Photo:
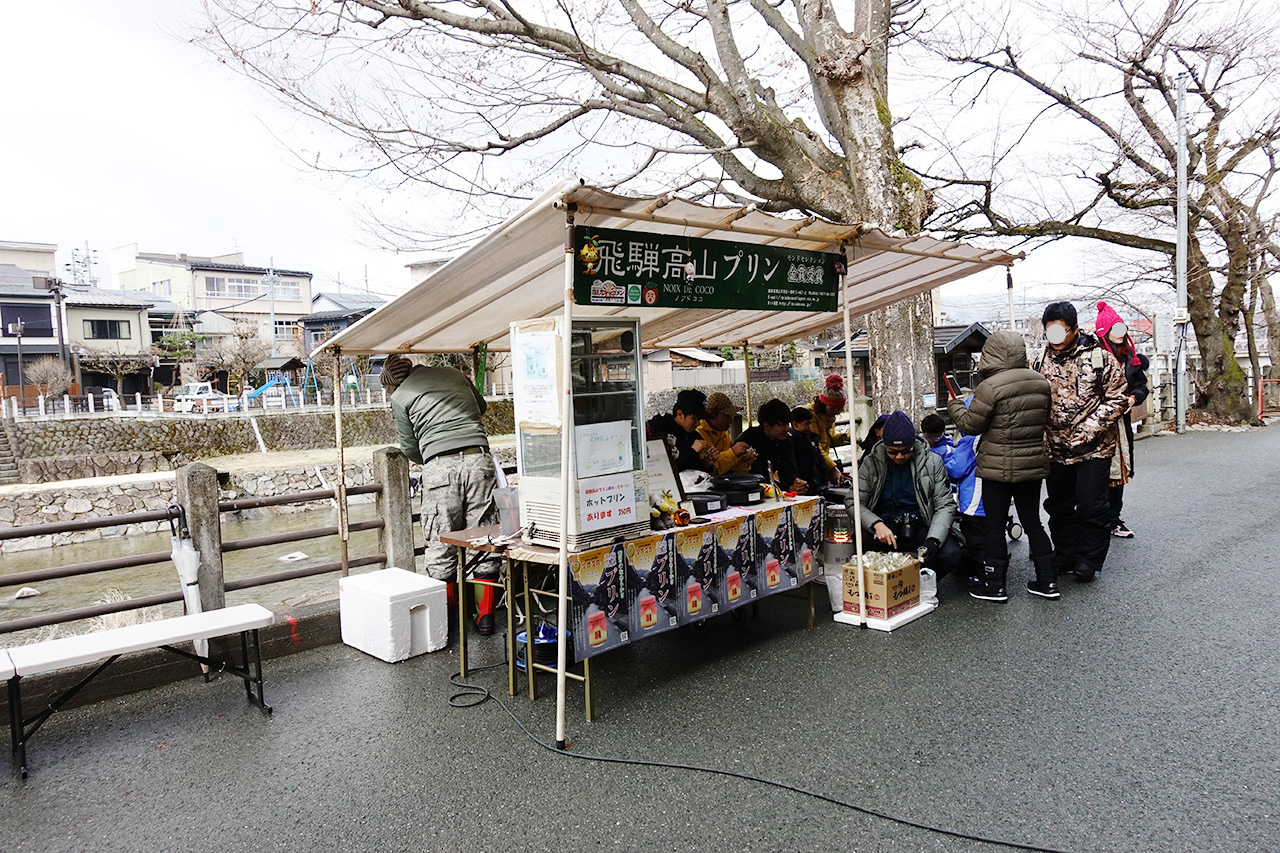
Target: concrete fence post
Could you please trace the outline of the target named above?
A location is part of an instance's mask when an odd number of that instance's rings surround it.
[[[398,447],[384,447],[372,452],[374,481],[382,488],[377,497],[377,514],[384,522],[384,526],[379,532],[379,548],[386,555],[386,565],[412,571],[417,570],[414,548],[414,533],[412,519],[412,505],[409,486],[409,462]]]
[[[224,608],[225,604],[224,576],[220,514],[218,510],[219,492],[217,471],[212,467],[196,462],[181,467],[175,474],[175,489],[177,500],[185,509],[194,546],[200,555],[200,565],[198,577],[202,610],[207,611]]]
[[[849,433],[851,437],[851,443],[856,444],[865,434],[870,425],[875,421],[875,416],[872,399],[867,396],[859,395],[853,397],[850,401],[850,410]],[[856,462],[857,456],[856,450],[853,457]]]

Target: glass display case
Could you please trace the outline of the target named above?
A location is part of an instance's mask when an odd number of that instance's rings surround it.
[[[569,483],[571,512],[567,523],[570,545],[576,549],[648,531],[647,480],[644,470],[643,391],[638,319],[613,317],[575,319],[570,336],[571,422],[574,464]],[[526,540],[541,544],[558,545],[561,522],[560,482],[562,439],[559,411],[562,376],[560,368],[562,318],[549,318],[511,324],[521,517],[526,524]]]

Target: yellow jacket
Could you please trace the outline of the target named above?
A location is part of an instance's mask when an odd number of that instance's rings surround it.
[[[819,447],[829,473],[833,476],[836,470],[836,466],[832,452],[832,448],[850,444],[850,436],[846,433],[835,433],[835,416],[827,416],[817,411],[815,405],[811,404],[807,407],[813,412],[812,432],[817,435]]]
[[[707,446],[702,452],[702,458],[709,465],[711,473],[718,476],[730,473],[749,473],[752,465],[748,460],[738,457],[732,450],[732,441],[728,432],[714,430],[706,420],[701,420],[697,428],[697,432]]]

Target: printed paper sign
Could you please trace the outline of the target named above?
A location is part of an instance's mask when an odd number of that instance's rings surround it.
[[[633,524],[636,520],[636,487],[633,475],[628,473],[579,480],[579,528],[581,532],[586,532]]]
[[[577,475],[580,479],[632,470],[632,424],[629,420],[604,423],[575,426],[575,446]]]
[[[513,351],[513,373],[515,388],[515,416],[517,423],[528,422],[557,426],[560,422],[559,407],[558,378],[556,374],[558,337],[552,332],[532,332],[520,335]]]

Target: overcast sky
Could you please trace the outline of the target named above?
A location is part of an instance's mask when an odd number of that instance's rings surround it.
[[[346,286],[363,288],[366,264],[371,289],[398,292],[407,285],[406,256],[367,248],[358,223],[359,188],[301,167],[278,139],[295,139],[316,132],[183,38],[200,12],[195,0],[130,0],[124,4],[66,0],[56,5],[5,3],[0,12],[0,77],[6,81],[4,105],[6,131],[0,137],[4,192],[0,212],[0,239],[57,244],[60,266],[87,242],[99,255],[104,286],[111,286],[106,263],[112,248],[134,242],[144,251],[206,255],[243,251],[246,263],[312,271],[318,288],[331,289],[340,277]]]
[[[324,131],[301,119],[187,41],[201,14],[197,0],[130,0],[124,4],[68,0],[58,4],[5,3],[0,12],[0,74],[7,83],[4,107],[7,131],[0,135],[4,193],[0,211],[0,239],[57,244],[59,265],[70,262],[72,249],[97,249],[104,286],[112,286],[108,261],[112,248],[135,242],[142,251],[214,255],[243,250],[246,264],[307,270],[315,274],[315,289],[364,288],[367,265],[369,287],[376,292],[399,293],[409,284],[405,264],[416,256],[371,249],[358,212],[370,192],[357,182],[320,174],[297,162],[284,142],[312,150],[331,144]],[[1003,269],[943,288],[943,309],[965,320],[1007,315]],[[1036,284],[1071,278],[1073,263],[1039,256],[1015,268],[1020,296],[1026,288],[1036,306],[1044,301]]]

